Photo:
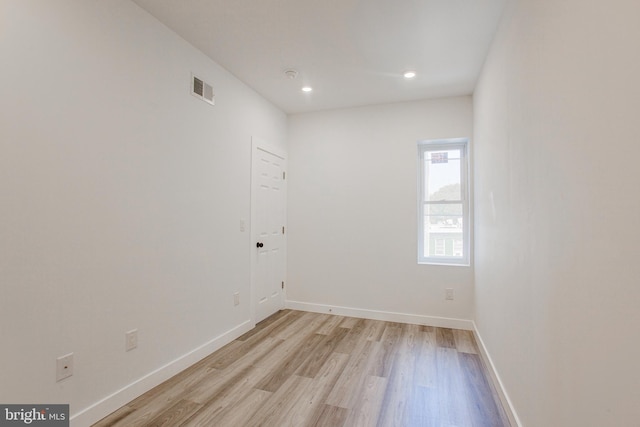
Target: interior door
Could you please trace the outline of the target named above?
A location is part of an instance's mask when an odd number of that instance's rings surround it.
[[[283,308],[283,287],[285,272],[285,197],[285,156],[258,143],[254,143],[252,165],[252,221],[253,251],[254,255],[252,281],[254,318],[256,323]]]

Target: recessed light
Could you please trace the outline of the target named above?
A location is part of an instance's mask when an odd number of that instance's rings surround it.
[[[302,86],[302,91],[307,93],[312,91],[313,90],[312,87],[308,86],[304,86],[303,88]]]
[[[413,71],[408,71],[404,73],[404,78],[408,79],[412,79],[412,78],[416,77],[416,73]]]

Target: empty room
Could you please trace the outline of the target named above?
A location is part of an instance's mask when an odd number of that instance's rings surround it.
[[[640,144],[636,135],[640,130],[640,2],[628,0],[349,0],[328,2],[301,0],[0,0],[0,425],[143,426],[251,426],[640,427],[640,263],[625,257],[640,253]]]

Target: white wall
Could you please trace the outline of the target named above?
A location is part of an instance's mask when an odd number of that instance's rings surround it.
[[[640,265],[637,260],[640,225],[638,117],[640,110],[640,60],[638,14],[640,10],[636,1],[588,2],[577,0],[514,0],[502,23],[474,95],[474,121],[476,208],[476,324],[524,427],[555,426],[569,427],[636,426],[639,420],[640,344],[637,338],[640,321]]]
[[[239,231],[239,218],[250,219],[250,170],[251,136],[257,136],[284,149],[287,117],[209,59],[129,1],[20,0],[0,2],[0,194],[2,198],[0,213],[0,328],[2,344],[0,371],[0,403],[70,403],[73,415],[123,387],[249,320],[250,235]],[[216,92],[215,108],[188,94],[191,71],[211,82]],[[62,383],[55,383],[55,358],[69,352],[75,353],[75,375]],[[139,348],[131,352],[124,352],[124,333],[134,327],[139,329]],[[234,308],[232,292],[240,291],[242,304]]]
[[[469,136],[472,132],[472,102],[470,97],[460,97],[295,115],[289,117],[288,246],[288,280],[287,297],[291,302],[306,303],[307,307],[325,305],[425,316],[470,319],[472,303],[472,267],[417,265],[417,140]],[[454,302],[444,300],[444,290],[447,286],[455,289],[456,298]]]

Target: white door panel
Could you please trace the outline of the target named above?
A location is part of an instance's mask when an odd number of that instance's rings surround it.
[[[254,315],[256,323],[271,315],[283,307],[283,295],[282,284],[284,280],[284,265],[285,261],[284,246],[285,202],[284,173],[284,155],[276,154],[260,145],[255,145],[253,150],[252,173],[252,196],[253,202],[252,209],[254,245],[254,251],[253,278],[252,282],[254,299]]]

